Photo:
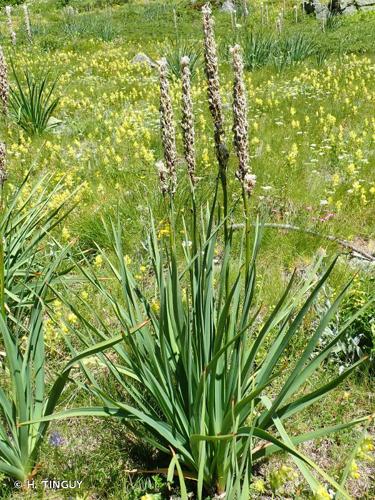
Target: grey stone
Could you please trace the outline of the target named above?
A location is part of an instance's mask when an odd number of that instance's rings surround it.
[[[346,9],[348,6],[353,4],[353,0],[340,0],[338,3],[339,9],[342,10]]]
[[[353,257],[349,260],[349,264],[353,269],[358,270],[365,272],[373,273],[375,269],[375,261],[372,261],[364,260],[362,256],[357,254],[353,251]]]
[[[303,3],[305,11],[309,14],[311,13],[315,13],[317,19],[322,20],[326,19],[331,11],[337,13],[348,14],[352,14],[358,11],[366,11],[375,10],[375,0],[330,0],[326,3],[323,3],[319,0],[304,0]]]
[[[326,19],[329,13],[329,9],[328,9],[327,5],[321,3],[320,0],[310,0],[306,2],[304,2],[304,6],[307,13],[314,12],[317,19],[322,20],[322,19]]]
[[[143,53],[139,53],[135,55],[131,62],[133,63],[131,64],[145,64],[151,67],[157,67],[157,65],[150,57]]]
[[[323,4],[318,0],[312,0],[312,4],[313,3],[316,16],[317,19],[325,19],[327,18],[329,14],[329,10],[327,6],[328,5]]]
[[[375,6],[375,0],[355,0],[355,4],[360,8],[371,6]]]
[[[342,10],[342,14],[346,15],[353,14],[357,12],[357,10],[356,6],[352,4],[353,5],[348,5],[347,7]]]

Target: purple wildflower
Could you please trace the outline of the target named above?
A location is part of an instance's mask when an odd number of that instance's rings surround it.
[[[62,436],[56,431],[55,431],[53,432],[52,432],[49,439],[49,443],[53,446],[58,447],[63,445],[64,444],[64,440]]]

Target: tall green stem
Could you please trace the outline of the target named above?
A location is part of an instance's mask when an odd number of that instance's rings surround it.
[[[3,236],[1,233],[0,238],[0,304],[1,314],[4,320],[5,320],[6,316],[5,309],[5,283],[4,262],[4,243]]]
[[[198,242],[197,237],[197,211],[195,193],[195,189],[193,185],[191,185],[191,189],[192,211],[192,255],[194,256],[196,255]]]
[[[173,196],[174,195],[170,194],[169,207],[169,214],[170,234],[170,247],[171,255],[175,255],[175,249],[176,251],[175,244],[175,226],[174,207]]]
[[[0,212],[0,222],[1,226],[0,233],[0,312],[4,320],[6,319],[5,300],[5,264],[4,239],[3,226],[4,206],[5,188],[4,183],[1,187]]]
[[[247,194],[243,188],[242,193],[244,206],[245,224],[245,247],[246,251],[245,255],[246,275],[245,273],[246,279],[247,283],[252,252],[251,254],[251,229],[252,225],[251,224],[250,213],[249,198]]]
[[[228,211],[228,198],[227,181],[227,177],[226,172],[227,171],[223,170],[220,173],[220,179],[222,187],[223,197],[223,206],[224,228],[224,235],[225,243],[228,239],[228,225],[227,221]]]
[[[216,152],[219,168],[219,176],[222,188],[223,198],[223,206],[224,228],[224,235],[225,243],[227,242],[229,237],[228,226],[228,199],[227,176],[227,170],[229,155],[228,151],[225,144],[222,139],[222,135],[223,131],[217,130],[215,132]],[[221,208],[219,205],[219,214]]]

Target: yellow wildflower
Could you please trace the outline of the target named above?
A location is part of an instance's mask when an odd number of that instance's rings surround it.
[[[103,257],[101,255],[97,255],[95,258],[94,262],[94,266],[98,269],[102,267],[103,263]]]

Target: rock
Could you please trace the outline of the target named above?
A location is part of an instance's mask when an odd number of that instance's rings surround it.
[[[157,67],[157,65],[150,57],[143,53],[139,53],[135,55],[131,62],[133,63],[131,64],[145,64],[151,67]]]
[[[357,270],[359,269],[365,272],[369,272],[374,273],[375,269],[375,240],[371,239],[368,240],[358,237],[348,243],[352,245],[352,251],[349,262],[351,267]]]
[[[351,1],[353,0],[339,0],[338,5],[337,3],[337,8],[339,11],[343,11],[345,9],[354,2]]]
[[[375,0],[340,0],[340,12],[344,14],[350,14],[354,13],[358,11],[364,11],[375,10]]]
[[[327,5],[321,3],[320,0],[309,0],[303,2],[304,8],[307,13],[311,13],[314,12],[316,16],[316,18],[320,20],[325,19],[327,18],[329,14],[329,10]]]
[[[313,3],[316,16],[316,18],[321,20],[327,18],[329,14],[329,10],[327,5],[323,4],[318,0],[312,0],[312,4]]]
[[[236,11],[235,5],[234,5],[232,0],[225,0],[225,1],[222,6],[221,9],[222,12],[233,13],[237,12]]]
[[[351,259],[349,260],[349,264],[351,268],[357,271],[359,270],[366,273],[371,273],[372,275],[375,271],[375,262],[373,261],[364,260],[363,258],[359,257],[354,253]]]
[[[346,14],[350,14],[354,13],[358,11],[364,11],[375,10],[375,0],[329,0],[327,4],[323,4],[318,0],[303,0],[302,2],[305,12],[309,14],[314,12],[316,16],[319,20],[326,19],[330,12],[335,13]]]
[[[355,2],[356,6],[360,9],[364,7],[373,6],[375,6],[375,0],[355,0]]]
[[[348,14],[352,14],[358,11],[355,5],[348,5],[346,8],[341,11],[341,13],[346,15]]]

